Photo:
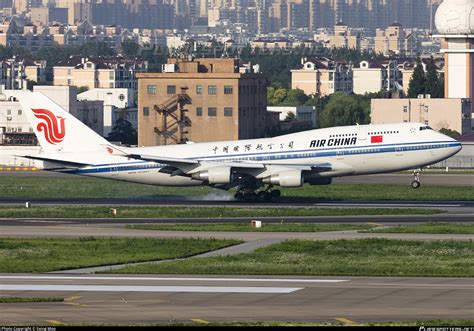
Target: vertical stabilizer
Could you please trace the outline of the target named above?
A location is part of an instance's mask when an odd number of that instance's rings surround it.
[[[46,96],[40,92],[20,91],[12,91],[8,94],[15,97],[19,102],[23,110],[27,116],[43,150],[46,152],[68,152],[95,151],[104,148],[104,145],[111,145],[108,141],[51,100]]]

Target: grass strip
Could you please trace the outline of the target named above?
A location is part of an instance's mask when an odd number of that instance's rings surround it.
[[[271,223],[265,224],[260,228],[253,228],[247,223],[233,223],[197,224],[133,224],[125,225],[126,228],[131,229],[143,230],[166,231],[205,231],[226,232],[230,231],[239,232],[318,232],[341,231],[346,231],[370,229],[374,227],[370,225],[348,224],[325,224],[303,223]]]
[[[425,223],[427,224],[413,225],[399,226],[387,227],[383,227],[373,228],[363,232],[378,233],[404,233],[427,234],[474,234],[474,224],[445,223]]]
[[[63,302],[65,298],[55,297],[0,297],[0,303],[39,303],[58,302]]]
[[[0,273],[7,273],[45,272],[52,271],[97,266],[178,258],[187,257],[240,243],[239,241],[233,240],[201,239],[163,239],[141,238],[99,238],[88,237],[75,239],[18,239],[8,238],[0,239]]]
[[[362,239],[358,240],[306,241],[291,240],[258,249],[254,252],[224,257],[203,258],[169,262],[157,265],[146,265],[125,267],[119,270],[111,271],[116,273],[165,274],[203,274],[248,275],[313,275],[336,276],[381,276],[402,277],[407,276],[460,277],[474,277],[474,244],[469,242],[447,241],[409,241],[382,239]]]
[[[165,198],[186,197],[205,200],[220,199],[232,200],[234,193],[216,190],[206,187],[177,188],[173,187],[161,187],[102,179],[71,176],[67,178],[47,177],[33,177],[3,176],[0,188],[0,197],[21,198],[30,199],[34,197],[53,198],[138,198],[161,199]],[[415,190],[410,188],[411,176],[407,174],[407,185],[363,184],[334,184],[327,186],[319,186],[315,187],[307,185],[301,188],[282,190],[282,200],[286,201],[345,200],[394,200],[398,201],[417,200],[435,200],[440,201],[471,200],[474,195],[474,186],[440,186],[424,185],[420,188]]]
[[[400,208],[245,208],[213,207],[178,207],[174,206],[166,207],[124,206],[120,207],[110,206],[35,206],[31,208],[17,207],[5,207],[0,207],[0,217],[5,218],[104,218],[111,217],[110,207],[117,208],[117,217],[122,218],[211,218],[254,217],[278,217],[301,216],[339,216],[362,215],[429,215],[443,212],[436,209]]]

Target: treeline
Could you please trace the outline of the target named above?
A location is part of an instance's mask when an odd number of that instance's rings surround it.
[[[371,98],[382,98],[382,93],[368,94],[364,95],[346,94],[341,92],[337,92],[329,96],[320,97],[305,95],[303,91],[299,89],[289,89],[269,87],[267,91],[267,102],[269,106],[313,106],[318,110],[319,116],[319,123],[320,127],[342,126],[360,124],[366,124],[370,123],[370,110]]]

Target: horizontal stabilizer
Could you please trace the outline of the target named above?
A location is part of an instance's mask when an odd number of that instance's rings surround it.
[[[47,162],[49,162],[59,164],[68,167],[80,168],[90,166],[91,164],[82,163],[73,161],[63,160],[59,159],[42,157],[29,155],[19,155],[19,157]]]

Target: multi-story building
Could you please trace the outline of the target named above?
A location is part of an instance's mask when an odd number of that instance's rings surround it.
[[[0,45],[7,46],[13,46],[22,47],[28,49],[32,51],[36,51],[42,47],[54,44],[54,40],[52,36],[48,34],[43,31],[39,33],[35,25],[25,25],[21,27],[16,23],[14,19],[4,19],[0,26]]]
[[[108,59],[102,58],[88,58],[77,56],[73,56],[56,64],[53,69],[54,79],[54,85],[59,86],[68,86],[87,87],[88,89],[101,88],[130,88],[137,91],[137,83],[136,74],[147,71],[148,65],[146,61],[129,60],[122,58],[112,58]]]
[[[41,26],[45,27],[51,24],[59,23],[66,24],[68,20],[68,8],[60,8],[54,7],[48,6],[50,7],[39,7],[31,8],[30,17],[31,23],[37,26]]]
[[[334,35],[329,37],[329,46],[333,48],[346,48],[351,49],[360,50],[361,46],[361,38],[359,33],[353,33],[351,29],[345,24],[339,21],[334,27]]]
[[[353,91],[357,94],[376,93],[382,91],[401,91],[403,88],[402,83],[403,85],[402,75],[399,69],[396,61],[388,60],[378,60],[376,61],[361,61],[361,62],[358,68],[353,67]]]
[[[42,60],[25,60],[27,59],[20,60],[14,57],[15,58],[0,61],[0,85],[3,85],[7,89],[26,89],[28,80],[36,82],[42,82],[46,81],[46,61]]]
[[[353,91],[352,65],[342,62],[337,62],[324,58],[320,58],[322,59],[302,60],[302,68],[293,70],[291,70],[292,80],[292,89],[301,89],[308,95],[315,95],[322,96],[329,95],[336,92],[352,93]]]
[[[163,67],[162,73],[143,73],[137,75],[139,81],[138,100],[138,111],[139,145],[146,146],[181,143],[188,140],[195,142],[201,142],[246,139],[264,137],[267,127],[266,96],[266,80],[265,76],[249,68],[247,72],[241,73],[239,69],[239,61],[235,59],[170,59]]]
[[[403,54],[411,56],[415,56],[419,48],[419,43],[415,35],[411,33],[406,33],[400,24],[394,23],[385,30],[377,29],[375,39],[374,37],[375,49],[374,49],[376,53],[381,53],[385,55],[396,54]]]

